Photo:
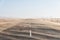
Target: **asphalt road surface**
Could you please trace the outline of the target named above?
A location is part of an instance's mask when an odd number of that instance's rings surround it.
[[[21,23],[10,28],[8,28],[9,29],[3,30],[2,32],[0,32],[0,40],[60,40],[60,31],[59,30],[55,30],[56,29],[48,28],[48,27],[44,27],[45,26],[41,27],[41,26],[38,26],[38,24],[36,24],[35,25],[33,24],[31,25],[31,27],[28,26],[25,26],[25,25],[21,25]],[[32,33],[32,36],[30,36],[30,33],[29,30],[31,30]],[[26,23],[23,23],[26,24]],[[28,24],[28,23],[27,24]],[[43,25],[43,24],[42,24]],[[36,25],[36,26],[35,26]]]

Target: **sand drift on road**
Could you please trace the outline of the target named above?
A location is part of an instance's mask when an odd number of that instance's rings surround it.
[[[3,29],[0,33],[0,40],[60,40],[60,25],[58,23],[49,21],[48,20],[44,20],[40,19],[42,20],[38,19],[24,19],[22,20],[18,20],[13,22],[14,25],[12,26],[5,26],[5,30],[4,28],[1,29]],[[30,35],[31,35],[31,36],[30,37]]]

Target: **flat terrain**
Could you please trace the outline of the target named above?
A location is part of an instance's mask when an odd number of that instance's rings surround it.
[[[0,40],[60,40],[60,23],[59,23],[56,21],[51,21],[50,19],[46,20],[48,19],[17,19],[19,20],[13,19],[15,20],[8,20],[3,22],[2,20],[0,24],[1,25],[0,28]],[[30,36],[30,35],[30,29],[32,33],[31,32],[32,36]]]

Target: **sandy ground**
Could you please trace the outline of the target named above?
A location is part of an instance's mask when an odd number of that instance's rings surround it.
[[[2,22],[0,23],[1,27],[0,25],[0,40],[60,40],[60,23],[49,21],[51,20],[48,20],[44,19],[46,20],[40,19],[19,19],[17,20],[13,19],[16,21],[10,21],[6,22],[8,21]],[[32,32],[32,36],[30,38],[30,31],[29,33],[30,29]],[[30,26],[31,26],[31,27],[30,28]]]

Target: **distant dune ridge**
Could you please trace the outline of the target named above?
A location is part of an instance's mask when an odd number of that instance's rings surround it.
[[[21,18],[23,19],[17,18],[0,18],[0,38],[1,36],[0,40],[5,40],[3,39],[9,40],[7,39],[18,40],[25,40],[25,39],[28,40],[60,40],[60,18],[40,18],[32,19],[34,18],[30,19],[25,19]],[[29,36],[29,32],[30,28],[29,25],[33,26],[32,27],[31,29],[32,31],[32,37]],[[24,39],[23,39],[23,38],[24,38]]]

